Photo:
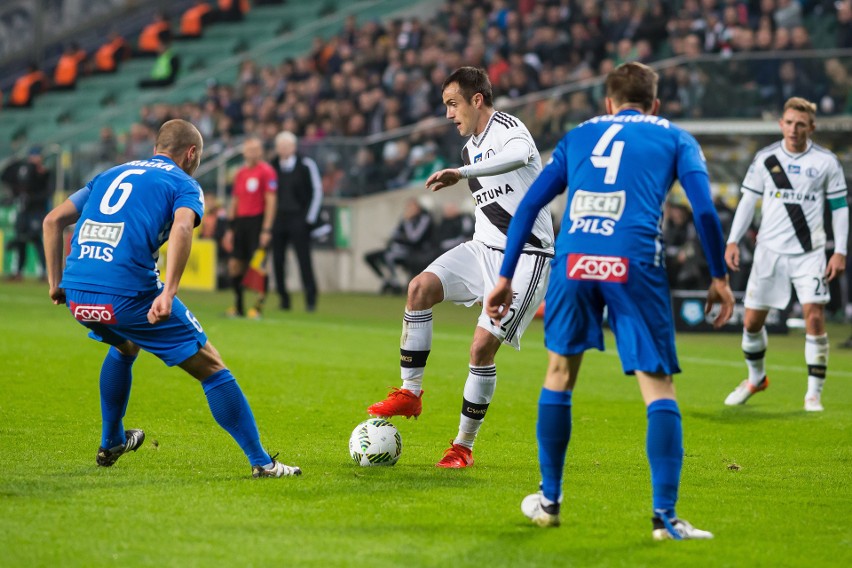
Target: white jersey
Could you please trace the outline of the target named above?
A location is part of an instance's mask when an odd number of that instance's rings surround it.
[[[519,139],[529,146],[529,160],[526,165],[510,172],[491,176],[469,177],[468,181],[475,206],[475,227],[473,239],[495,249],[505,250],[507,233],[509,224],[526,192],[542,170],[541,158],[531,135],[523,123],[515,117],[495,110],[482,133],[469,139],[462,150],[462,158],[465,165],[475,164],[500,153],[508,142]],[[525,246],[525,251],[553,254],[554,234],[549,206],[543,208],[538,214],[531,234]]]
[[[826,200],[846,196],[847,190],[844,175],[837,157],[825,148],[811,142],[803,153],[795,154],[789,153],[781,141],[758,151],[742,183],[742,192],[753,192],[763,197],[761,222],[757,238],[758,244],[780,254],[799,254],[824,247],[826,243],[824,220]]]

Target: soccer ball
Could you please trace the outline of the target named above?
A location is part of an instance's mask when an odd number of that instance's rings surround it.
[[[402,438],[396,427],[387,420],[379,418],[371,418],[361,423],[353,430],[349,442],[350,455],[357,465],[364,466],[390,466],[395,464],[401,455],[402,447]]]

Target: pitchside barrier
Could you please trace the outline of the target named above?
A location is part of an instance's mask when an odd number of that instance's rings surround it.
[[[672,307],[675,320],[675,327],[678,332],[706,332],[713,331],[713,321],[720,310],[718,305],[713,308],[710,313],[705,316],[704,309],[706,298],[706,291],[672,290]],[[736,304],[731,318],[719,331],[742,334],[745,307],[742,302],[743,292],[735,292]],[[786,313],[772,308],[768,313],[765,325],[769,334],[788,334],[788,327],[786,321]]]

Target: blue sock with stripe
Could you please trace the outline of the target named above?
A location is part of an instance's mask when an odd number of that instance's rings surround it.
[[[99,384],[102,419],[102,432],[101,447],[109,449],[126,443],[125,433],[122,421],[128,404],[132,381],[132,366],[137,356],[126,356],[114,347],[110,347],[101,368]]]
[[[554,502],[559,502],[562,492],[562,482],[565,458],[568,444],[570,440],[572,421],[572,391],[554,391],[542,387],[539,402],[539,410],[537,426],[537,437],[539,449],[539,460],[542,479],[542,490],[545,498]]]
[[[648,425],[646,443],[646,449],[651,471],[653,494],[653,508],[657,516],[675,517],[675,507],[678,497],[679,484],[684,452],[681,415],[676,400],[661,399],[651,403],[647,408]]]
[[[260,442],[258,429],[251,409],[243,393],[229,369],[223,369],[202,381],[202,386],[215,421],[234,438],[246,455],[251,465],[267,465],[272,462],[272,458],[263,448]]]

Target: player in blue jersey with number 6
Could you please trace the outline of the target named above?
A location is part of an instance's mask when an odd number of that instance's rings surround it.
[[[711,201],[708,171],[698,144],[692,136],[657,115],[657,74],[645,65],[627,62],[610,73],[606,81],[606,114],[585,122],[568,133],[558,144],[548,164],[526,194],[511,224],[499,280],[486,301],[486,314],[500,319],[512,297],[511,281],[518,257],[538,211],[568,187],[568,204],[556,243],[556,251],[546,298],[545,340],[550,360],[540,397],[537,431],[542,490],[523,499],[522,511],[538,526],[558,526],[565,456],[570,437],[572,396],[585,349],[603,349],[602,319],[605,306],[625,374],[636,376],[647,410],[646,450],[650,465],[653,494],[653,539],[710,539],[713,535],[675,516],[683,455],[681,419],[671,375],[679,372],[661,232],[663,204],[675,178],[680,180],[692,205],[696,225],[713,278],[707,297],[707,313],[715,302],[722,305],[714,323],[718,327],[730,318],[735,302],[727,280],[721,226]]]
[[[203,192],[192,176],[200,162],[203,145],[202,137],[194,125],[180,119],[165,122],[158,133],[153,158],[121,164],[100,174],[47,215],[43,227],[50,297],[54,304],[66,304],[74,318],[90,330],[89,337],[110,345],[99,375],[103,434],[96,458],[97,465],[109,468],[125,453],[138,450],[145,438],[143,430],[122,427],[131,389],[133,364],[141,348],[155,355],[170,366],[179,366],[200,382],[215,420],[235,439],[250,461],[253,478],[301,475],[301,469],[278,462],[264,450],[250,406],[237,383],[204,332],[200,323],[176,295],[191,249],[193,228],[200,223],[204,208]],[[170,243],[164,284],[156,267],[159,249],[168,239]],[[76,226],[63,273],[63,230],[76,222]]]

